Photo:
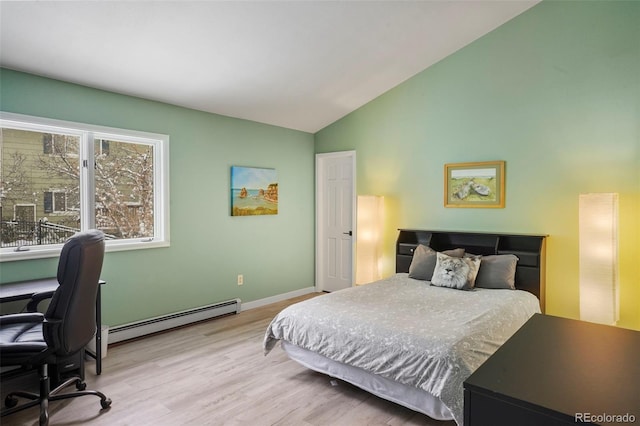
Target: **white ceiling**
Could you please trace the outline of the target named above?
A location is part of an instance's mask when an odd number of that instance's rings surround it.
[[[0,66],[84,85],[209,112],[310,132],[316,132],[533,6],[540,1],[484,1],[307,1],[292,1],[1,1],[0,6]]]

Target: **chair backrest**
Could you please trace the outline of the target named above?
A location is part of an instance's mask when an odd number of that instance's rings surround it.
[[[53,296],[45,315],[46,321],[43,327],[44,338],[49,347],[56,348],[55,353],[60,356],[75,353],[87,344],[93,337],[96,330],[96,301],[105,248],[103,232],[96,230],[90,230],[76,234],[65,242],[59,259],[57,277],[59,286]]]

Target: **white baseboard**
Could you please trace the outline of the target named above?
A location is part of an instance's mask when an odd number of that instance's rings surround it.
[[[240,312],[268,305],[274,303],[316,292],[316,288],[312,286],[282,294],[269,297],[249,302],[242,302]]]
[[[164,315],[157,317],[113,327],[108,331],[109,343],[114,343],[139,337],[208,319],[214,318],[223,315],[240,312],[241,306],[241,300],[237,298],[231,300],[191,309]]]
[[[293,298],[316,292],[316,288],[312,286],[301,289],[245,303],[239,299],[235,299],[228,301],[175,313],[165,315],[133,323],[113,327],[109,330],[108,337],[108,343],[114,343],[139,337],[176,327],[234,312],[237,313]]]

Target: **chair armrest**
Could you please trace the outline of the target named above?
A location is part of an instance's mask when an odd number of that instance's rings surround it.
[[[0,327],[12,324],[19,323],[39,323],[44,322],[44,315],[41,313],[18,313],[14,314],[9,314],[0,316]]]
[[[37,312],[39,303],[44,300],[52,298],[52,297],[56,290],[52,290],[50,291],[40,292],[33,294],[29,302],[26,307],[27,312]]]

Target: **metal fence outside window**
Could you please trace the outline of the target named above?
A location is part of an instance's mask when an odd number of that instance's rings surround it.
[[[80,230],[80,229],[40,220],[36,222],[28,221],[0,221],[0,234],[1,240],[0,247],[18,247],[39,245],[60,244]]]

